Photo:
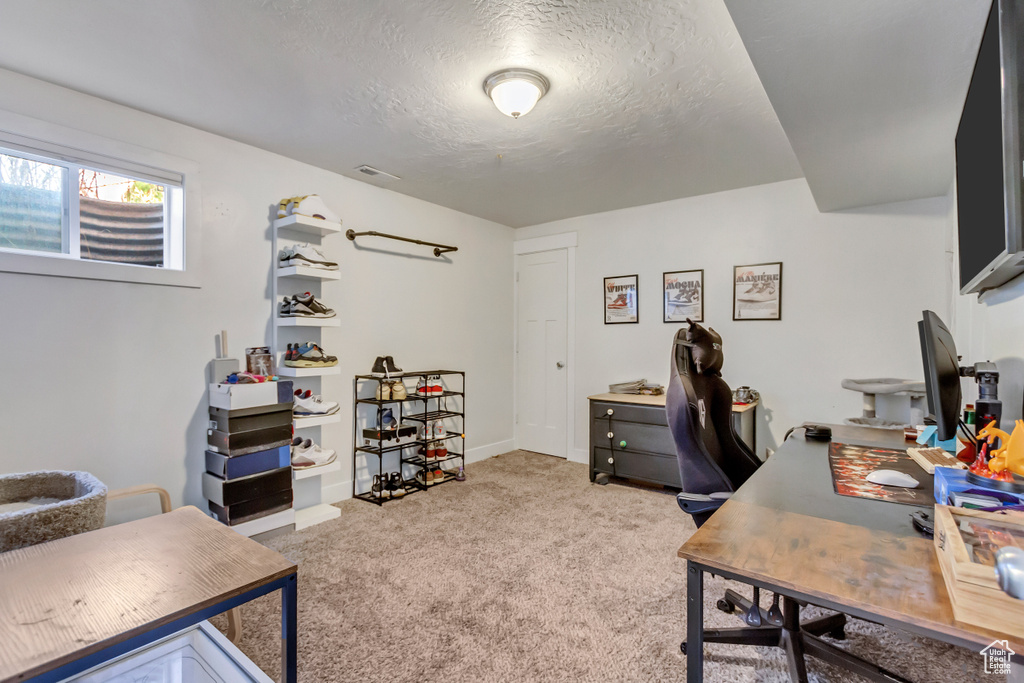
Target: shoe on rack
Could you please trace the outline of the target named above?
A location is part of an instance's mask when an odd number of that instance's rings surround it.
[[[428,486],[432,485],[433,481],[433,475],[432,471],[426,469],[422,469],[417,472],[415,476],[415,480],[420,484],[424,486]]]
[[[342,221],[341,217],[326,206],[322,199],[317,194],[313,194],[304,196],[294,197],[282,201],[279,205],[278,217],[285,217],[281,215],[281,204],[284,204],[286,215],[302,215],[334,222],[341,223]]]
[[[436,484],[440,483],[445,480],[445,472],[439,467],[435,467],[433,472],[434,478],[434,483]]]
[[[371,497],[376,498],[380,498],[384,497],[384,488],[381,482],[381,475],[374,474],[371,489]]]
[[[399,374],[403,372],[403,370],[396,366],[392,356],[388,355],[384,359],[385,364],[389,373]]]
[[[381,356],[378,356],[375,361],[370,374],[374,377],[386,377],[388,374],[384,364],[385,358]]]
[[[391,400],[392,396],[392,388],[390,383],[386,382],[379,382],[375,394],[375,399],[386,401]]]
[[[408,397],[408,393],[403,381],[397,380],[391,384],[391,395],[392,399],[397,401],[404,400]]]
[[[297,390],[293,399],[293,413],[297,416],[317,416],[330,415],[339,411],[340,406],[337,402],[329,401],[324,401],[320,395],[312,395],[309,390],[304,392]]]
[[[336,316],[335,311],[319,302],[309,291],[302,294],[292,297],[289,316],[294,317],[328,318]]]
[[[319,346],[312,342],[308,342],[293,351],[293,357],[291,361],[285,360],[285,365],[289,367],[305,368],[326,367],[336,366],[339,363],[337,357],[332,356],[325,354]]]
[[[439,420],[434,422],[432,431],[434,439],[443,439],[436,442],[435,453],[435,457],[438,459],[446,458],[448,454],[447,443],[443,440],[446,435],[446,431],[442,422]]]
[[[416,391],[417,396],[425,396],[429,395],[429,390],[427,382],[425,378],[421,377],[417,382]]]
[[[392,409],[388,408],[383,410],[379,417],[378,429],[383,430],[395,430],[398,426],[398,422],[394,416]]]
[[[323,449],[318,445],[313,443],[311,439],[306,439],[296,446],[294,446],[291,461],[292,467],[298,469],[303,469],[327,465],[333,462],[336,458],[336,452],[331,449]]]
[[[466,476],[464,470],[464,466],[460,466],[458,471],[455,476],[455,480],[461,482],[466,481]]]
[[[320,247],[307,243],[295,245],[282,250],[279,255],[279,267],[284,268],[294,266],[301,266],[323,270],[339,270],[338,263],[328,259]]]
[[[279,317],[293,317],[294,315],[292,308],[294,303],[291,296],[285,296],[281,304],[279,305],[278,312]]]
[[[444,393],[444,389],[441,383],[440,376],[436,375],[431,378],[428,378],[428,393],[431,395],[440,395]]]
[[[390,493],[390,497],[394,498],[403,497],[406,493],[401,475],[399,472],[393,472],[388,478],[386,486],[387,489]]]

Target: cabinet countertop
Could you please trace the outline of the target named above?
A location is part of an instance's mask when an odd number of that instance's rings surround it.
[[[639,405],[644,405],[664,407],[666,400],[666,395],[649,395],[627,394],[604,393],[588,396],[588,400],[594,400]],[[748,404],[733,404],[732,408],[733,412],[740,413],[753,409],[760,403],[756,401]]]

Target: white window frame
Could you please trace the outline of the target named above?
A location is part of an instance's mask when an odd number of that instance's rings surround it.
[[[167,185],[181,185],[182,193],[175,193],[180,199],[180,206],[173,206],[178,202],[165,202],[165,226],[174,226],[173,214],[180,211],[184,218],[182,239],[177,239],[178,235],[165,233],[165,263],[175,263],[178,258],[183,259],[181,270],[176,269],[79,259],[77,244],[70,244],[71,254],[0,249],[0,272],[17,273],[197,288],[201,286],[201,225],[202,215],[198,165],[194,162],[168,154],[0,110],[0,146],[49,163],[64,161],[73,166],[84,166]],[[66,183],[67,210],[78,214],[77,173],[72,177],[69,171]],[[65,238],[77,239],[77,234],[68,234],[69,217],[65,214],[62,226]]]

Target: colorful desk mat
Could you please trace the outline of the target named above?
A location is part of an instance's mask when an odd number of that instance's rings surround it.
[[[832,442],[829,446],[829,459],[835,492],[840,495],[881,500],[894,503],[921,506],[934,506],[934,479],[927,473],[903,451],[883,448],[876,448]],[[870,472],[883,469],[894,470],[910,475],[920,483],[919,487],[912,489],[874,484],[864,479]]]

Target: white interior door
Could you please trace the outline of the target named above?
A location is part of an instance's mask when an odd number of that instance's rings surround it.
[[[568,297],[567,293],[568,263],[566,248],[536,253],[520,255],[517,260],[517,331],[516,438],[518,448],[563,457],[567,456],[567,349]]]

